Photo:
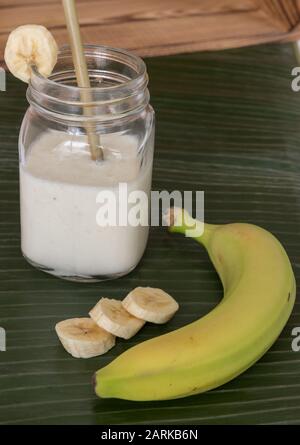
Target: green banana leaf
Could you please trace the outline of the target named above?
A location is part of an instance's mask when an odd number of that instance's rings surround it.
[[[209,312],[222,298],[222,287],[205,251],[190,239],[170,234],[163,228],[152,228],[146,254],[137,269],[127,276],[118,280],[96,284],[76,284],[60,280],[33,269],[21,256],[20,247],[17,141],[20,122],[27,105],[24,84],[8,75],[6,92],[0,93],[0,324],[7,331],[7,351],[0,353],[0,424],[272,424],[300,423],[300,352],[292,352],[292,328],[300,325],[300,307],[297,301],[290,320],[274,346],[257,364],[233,381],[211,392],[173,401],[138,403],[125,401],[96,399],[91,382],[93,373],[134,344],[182,326]],[[218,223],[245,221],[261,225],[278,236],[288,251],[298,278],[300,270],[300,199],[300,94],[291,90],[291,70],[296,64],[291,45],[267,45],[258,47],[147,59],[150,81],[151,101],[156,111],[157,131],[153,184],[154,190],[205,190],[205,218],[207,222]],[[148,324],[131,340],[117,342],[117,346],[102,357],[86,360],[74,359],[63,350],[53,329],[58,320],[85,315],[102,295],[121,299],[136,285],[160,287],[171,293],[180,302],[180,310],[167,325],[159,326]]]

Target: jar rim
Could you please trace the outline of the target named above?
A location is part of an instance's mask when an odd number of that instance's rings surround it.
[[[38,82],[39,86],[42,88],[45,86],[50,85],[63,91],[73,92],[78,94],[78,92],[88,90],[95,93],[119,91],[123,88],[130,89],[135,89],[139,87],[139,85],[144,83],[145,77],[147,74],[146,64],[140,57],[131,52],[121,48],[117,48],[104,45],[88,44],[83,44],[85,55],[94,55],[97,50],[98,54],[115,56],[115,60],[120,61],[120,57],[127,57],[127,61],[131,62],[132,67],[134,63],[136,67],[136,76],[120,84],[101,87],[81,87],[59,83],[51,78],[52,75],[45,77],[38,71],[36,66],[32,66],[32,71],[33,75],[29,83],[33,86]],[[58,58],[72,54],[70,45],[66,44],[60,47],[58,53]]]
[[[122,49],[96,45],[84,45],[89,74],[94,84],[89,88],[76,86],[76,78],[70,45],[65,45],[59,49],[57,62],[51,75],[47,78],[43,76],[34,68],[27,92],[27,98],[29,102],[35,109],[52,116],[56,119],[64,119],[76,121],[80,120],[93,121],[98,120],[102,121],[116,119],[138,113],[149,104],[148,77],[145,63],[140,57],[128,51]]]

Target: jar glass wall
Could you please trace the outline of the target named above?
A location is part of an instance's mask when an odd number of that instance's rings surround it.
[[[24,117],[19,137],[20,167],[21,240],[23,256],[37,268],[63,278],[80,281],[94,281],[113,278],[127,274],[138,264],[146,247],[148,235],[148,224],[131,225],[128,221],[120,223],[119,212],[126,202],[128,213],[133,204],[127,203],[130,192],[140,191],[149,196],[151,187],[152,166],[154,139],[154,112],[149,104],[148,79],[145,65],[140,58],[125,51],[106,47],[86,46],[85,51],[91,82],[90,91],[77,87],[70,49],[64,46],[59,53],[58,61],[50,78],[46,79],[35,72],[28,88],[27,95],[30,106]],[[87,135],[89,131],[96,135],[96,140],[104,155],[103,161],[96,162],[91,159],[90,148]],[[104,216],[104,205],[106,205],[106,214],[114,215],[113,205],[116,209],[115,220],[108,224],[98,223]]]

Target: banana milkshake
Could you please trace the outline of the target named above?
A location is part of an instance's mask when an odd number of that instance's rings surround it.
[[[116,200],[110,200],[111,205],[119,204],[119,183],[126,183],[128,193],[139,190],[149,195],[151,184],[151,161],[145,163],[141,166],[136,137],[115,134],[102,136],[105,160],[97,164],[91,160],[86,138],[82,136],[73,140],[65,135],[57,132],[48,132],[40,137],[31,145],[25,164],[20,166],[21,218],[22,252],[28,260],[41,269],[65,278],[98,279],[122,275],[133,269],[139,261],[146,246],[148,234],[148,226],[99,226],[96,217],[100,204],[96,202],[101,191],[110,192]]]
[[[66,3],[66,15],[71,45],[59,49],[53,36],[44,26],[32,24],[19,26],[10,33],[5,50],[5,61],[12,75],[29,84],[26,95],[29,105],[22,122],[19,138],[21,230],[21,248],[26,259],[37,268],[61,278],[78,281],[95,281],[115,278],[127,274],[138,264],[145,250],[148,236],[149,202],[151,183],[155,125],[154,111],[149,102],[148,77],[145,63],[137,56],[125,50],[103,46],[82,44],[75,9]]]

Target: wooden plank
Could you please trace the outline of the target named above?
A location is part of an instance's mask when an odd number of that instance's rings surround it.
[[[297,25],[300,21],[299,1],[288,0],[284,2],[277,0],[243,0],[239,1],[229,0],[186,0],[183,5],[182,0],[125,0],[78,0],[79,15],[85,42],[103,44],[131,49],[144,56],[158,55],[242,46],[258,43],[283,40],[288,38],[295,39],[300,38],[300,31]],[[54,0],[48,0],[42,3],[36,0],[14,0],[9,3],[5,0],[0,0],[0,60],[3,59],[3,53],[8,33],[17,26],[28,23],[36,23],[43,24],[51,30],[60,44],[68,42],[61,2]]]
[[[78,13],[80,18],[80,22],[82,26],[91,25],[96,26],[127,23],[139,21],[158,21],[162,19],[212,15],[220,15],[232,13],[240,11],[251,11],[256,9],[250,0],[244,0],[233,8],[231,0],[220,0],[215,4],[207,0],[202,1],[200,4],[198,0],[189,0],[183,9],[181,0],[152,0],[150,4],[146,1],[134,0],[125,1],[115,0],[109,0],[91,1],[87,0],[82,2],[78,2]],[[65,21],[61,3],[54,2],[50,4],[39,3],[26,5],[24,1],[24,6],[20,5],[14,8],[9,6],[2,9],[0,19],[0,33],[9,32],[17,26],[21,24],[32,23],[40,23],[52,29],[56,29],[65,28]]]

